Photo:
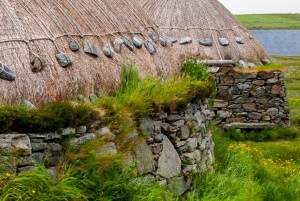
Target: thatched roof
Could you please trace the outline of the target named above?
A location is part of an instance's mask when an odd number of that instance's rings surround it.
[[[180,48],[182,53],[186,54],[199,55],[204,58],[219,60],[250,60],[256,61],[268,56],[256,39],[251,37],[248,30],[220,3],[216,0],[138,0],[140,5],[155,22],[162,33],[164,37],[171,37],[180,40],[186,37],[190,37],[193,43],[184,45],[174,44]],[[226,38],[230,44],[223,46],[219,42],[219,38]],[[198,41],[208,39],[206,45],[212,42],[212,46],[200,45]]]
[[[154,53],[153,42],[147,41],[148,49],[144,46],[144,41],[159,35],[154,23],[136,3],[126,0],[24,0],[0,0],[0,17],[1,21],[0,36],[0,45],[1,49],[0,56],[0,103],[18,103],[24,98],[36,104],[40,104],[55,100],[64,100],[80,94],[89,95],[97,90],[112,91],[119,87],[122,64],[134,62],[142,74],[167,75],[178,70],[178,56],[169,48],[156,44],[156,49]],[[122,50],[118,53],[118,42],[125,37],[132,41],[134,35],[142,41],[136,40],[134,50],[129,50],[134,46],[128,41],[128,49],[123,43]]]

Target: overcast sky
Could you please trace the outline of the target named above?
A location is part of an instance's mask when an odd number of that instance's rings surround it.
[[[252,14],[257,13],[255,14],[270,13],[300,13],[300,0],[219,0],[224,6],[234,14]]]

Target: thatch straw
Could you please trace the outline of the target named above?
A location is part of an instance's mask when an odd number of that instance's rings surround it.
[[[104,55],[102,49],[105,43],[109,44],[105,49],[112,47],[115,39],[120,38],[137,36],[143,41],[150,39],[148,32],[150,30],[158,37],[159,33],[154,23],[136,3],[127,0],[15,0],[0,0],[0,7],[1,24],[0,33],[0,62],[14,72],[16,76],[15,81],[0,80],[0,103],[19,103],[22,99],[26,99],[38,105],[49,101],[70,99],[79,94],[87,95],[96,91],[108,91],[115,90],[119,87],[122,64],[135,63],[142,75],[148,74],[164,76],[178,71],[179,59],[172,48],[164,47],[157,45],[157,50],[152,56],[143,45],[141,49],[135,48],[132,52],[123,45],[121,53],[114,53],[113,57],[109,59],[110,54]],[[59,53],[65,53],[72,61],[72,66],[63,68],[58,62],[55,56]],[[83,49],[84,41],[88,41],[98,49],[99,57],[95,57],[85,53]],[[68,44],[72,40],[77,40],[81,48],[77,51],[71,51]],[[65,57],[66,55],[59,55]]]
[[[186,37],[191,37],[193,41],[191,44],[181,45],[177,44],[176,46],[181,49],[181,53],[185,54],[200,55],[203,59],[226,60],[237,60],[257,61],[267,56],[266,53],[258,42],[253,38],[249,37],[249,32],[223,5],[216,0],[138,0],[140,5],[146,12],[157,24],[162,33],[166,37],[172,37],[178,39]],[[213,42],[213,46],[209,47],[200,45],[199,41],[208,38]],[[221,46],[218,41],[219,38],[226,38],[229,42],[229,46]],[[244,40],[244,44],[238,44],[236,41],[236,37],[240,37]]]

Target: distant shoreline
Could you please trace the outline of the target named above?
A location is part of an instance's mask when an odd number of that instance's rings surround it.
[[[244,14],[242,15],[235,15],[237,18],[247,29],[252,30],[300,30],[300,14]]]

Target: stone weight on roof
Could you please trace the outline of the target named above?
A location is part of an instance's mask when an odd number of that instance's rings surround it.
[[[3,0],[0,3],[0,10],[2,22],[0,32],[0,85],[1,89],[0,102],[9,104],[20,103],[22,99],[27,99],[37,105],[56,100],[65,100],[81,94],[87,96],[98,91],[113,91],[119,88],[122,66],[133,63],[138,69],[141,76],[150,75],[165,76],[179,72],[180,61],[175,49],[170,46],[157,43],[160,33],[156,25],[138,4],[134,1],[112,0],[45,0],[41,1]]]
[[[268,56],[267,55],[263,48],[249,32],[218,0],[191,0],[187,1],[183,0],[138,0],[140,5],[156,23],[163,37],[169,37],[180,41],[180,47],[177,43],[173,45],[180,49],[181,53],[195,56],[200,55],[201,59],[220,60],[233,60],[237,61],[242,60],[259,61]]]

